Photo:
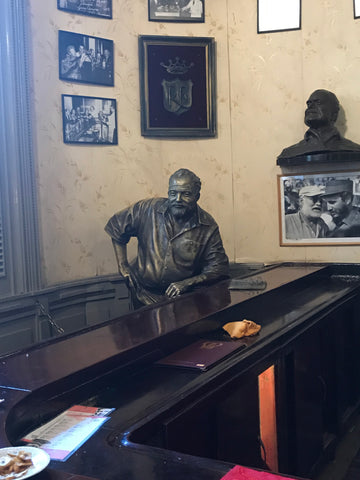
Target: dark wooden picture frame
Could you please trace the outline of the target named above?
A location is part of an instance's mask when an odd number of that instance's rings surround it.
[[[360,171],[339,171],[337,172],[323,172],[308,174],[300,174],[278,175],[279,222],[280,246],[351,245],[360,245]]]
[[[64,143],[72,144],[115,145],[118,143],[117,136],[117,113],[116,100],[108,98],[83,96],[62,94],[63,139]]]
[[[88,0],[85,2],[82,0],[57,0],[57,8],[60,10],[71,13],[108,19],[112,19],[112,0]]]
[[[58,35],[59,63],[59,78],[64,81],[71,82],[94,84],[106,86],[114,86],[114,44],[112,40],[82,34],[59,30]]]
[[[204,23],[205,19],[205,0],[148,0],[148,15],[149,21],[168,22],[199,23]]]
[[[257,0],[257,34],[267,33],[271,33],[297,30],[301,30],[301,17],[302,7],[301,0]]]
[[[141,132],[143,136],[158,137],[214,137],[216,133],[216,94],[215,39],[210,37],[139,36],[139,45],[141,118]]]

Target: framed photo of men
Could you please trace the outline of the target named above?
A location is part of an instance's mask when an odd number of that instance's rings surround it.
[[[67,12],[109,19],[113,18],[112,17],[112,0],[57,0],[57,5],[59,10],[62,10]]]
[[[204,23],[205,14],[204,9],[204,4],[205,0],[148,0],[149,21],[172,22],[181,22]]]
[[[69,95],[63,94],[62,99],[63,135],[64,143],[75,144],[114,145],[118,143],[117,134],[117,112],[115,99],[83,96]]]
[[[216,136],[215,73],[215,39],[210,37],[139,36],[139,47],[141,118],[141,132],[143,136],[166,137],[212,137]]]
[[[63,81],[96,84],[106,86],[114,86],[114,48],[112,40],[59,30],[58,42],[59,48],[59,78]]]
[[[295,245],[360,245],[360,171],[346,171],[311,174],[278,175],[279,210],[280,234],[280,246]]]

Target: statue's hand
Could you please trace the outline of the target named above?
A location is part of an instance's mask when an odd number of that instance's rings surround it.
[[[183,281],[175,282],[171,283],[168,287],[165,293],[168,297],[172,298],[176,297],[184,292],[189,289],[190,285],[188,281],[184,280]]]
[[[137,283],[135,275],[134,275],[129,264],[123,264],[119,265],[119,273],[123,276],[128,287],[129,288],[135,290],[137,289]]]

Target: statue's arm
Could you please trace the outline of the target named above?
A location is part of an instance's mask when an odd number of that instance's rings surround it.
[[[119,273],[125,277],[130,269],[130,268],[127,257],[127,245],[125,244],[121,244],[112,239],[112,243],[114,248],[115,255],[118,267]]]
[[[127,244],[121,244],[112,239],[114,250],[119,272],[124,278],[129,288],[136,290],[137,286],[137,283],[135,275],[130,266],[127,256]]]
[[[201,273],[195,276],[176,282],[171,283],[165,292],[168,297],[175,297],[185,292],[193,287],[201,284],[220,280],[229,277],[229,263],[228,258],[224,250],[218,227],[216,228],[208,241],[202,260]]]
[[[177,296],[185,292],[194,286],[199,285],[207,281],[206,275],[201,274],[200,275],[194,276],[181,281],[171,283],[168,287],[165,293],[168,297],[172,298]]]
[[[136,289],[138,283],[136,280],[136,275],[130,266],[127,256],[127,244],[131,237],[137,237],[137,225],[138,211],[139,209],[137,204],[134,205],[117,213],[111,217],[105,227],[105,230],[111,237],[119,272],[125,279],[129,288]]]

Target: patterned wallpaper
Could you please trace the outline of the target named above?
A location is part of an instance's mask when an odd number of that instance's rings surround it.
[[[113,19],[107,19],[79,15],[57,10],[55,0],[44,2],[29,0],[31,9],[34,119],[44,278],[47,285],[70,280],[116,272],[116,266],[110,240],[103,230],[105,223],[114,212],[141,198],[166,195],[168,176],[179,167],[189,168],[202,178],[203,186],[199,203],[217,219],[230,260],[258,262],[289,261],[357,261],[357,247],[279,247],[277,176],[282,171],[276,165],[276,157],[283,148],[301,139],[305,130],[303,119],[305,101],[313,89],[326,88],[336,92],[343,108],[339,127],[348,138],[360,143],[356,118],[360,109],[360,91],[358,85],[360,70],[360,21],[353,18],[352,3],[347,0],[303,0],[302,30],[258,35],[256,28],[256,0],[205,0],[205,23],[148,22],[147,1],[113,0]],[[138,34],[149,35],[209,36],[216,39],[218,133],[216,138],[170,140],[142,137],[140,131]],[[117,100],[118,145],[72,145],[63,143],[61,107],[61,94],[113,98]],[[58,54],[58,29],[114,41],[114,86],[90,85],[59,79]],[[130,250],[133,255],[136,246],[133,241]]]

